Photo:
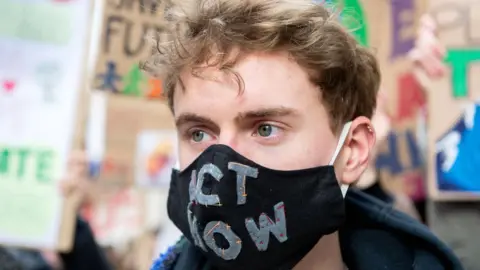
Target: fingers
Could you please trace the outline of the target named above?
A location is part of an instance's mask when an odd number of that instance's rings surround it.
[[[88,176],[88,163],[86,153],[82,151],[74,151],[71,155],[68,162],[66,175],[59,181],[59,186],[60,190],[64,196],[69,196],[75,193],[84,193],[87,188]]]
[[[420,23],[421,27],[429,30],[433,33],[435,33],[437,30],[437,25],[434,18],[431,15],[427,14],[423,14],[420,19]]]
[[[68,175],[71,177],[87,177],[88,175],[88,161],[86,153],[83,151],[76,151],[71,154],[68,163],[67,171],[68,169]]]
[[[430,78],[439,78],[445,75],[447,68],[443,60],[446,54],[446,48],[442,45],[437,36],[437,26],[435,20],[429,15],[423,15],[420,21],[420,26],[417,32],[417,36],[416,47],[409,53],[409,57],[413,62],[415,66],[419,68]]]

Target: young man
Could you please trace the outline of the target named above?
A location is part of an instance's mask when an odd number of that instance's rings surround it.
[[[375,139],[370,119],[374,111],[380,76],[375,57],[366,49],[361,47],[324,7],[309,0],[217,0],[205,1],[183,0],[182,8],[170,7],[168,17],[171,31],[171,41],[158,41],[157,52],[146,64],[146,69],[165,80],[166,94],[175,118],[179,136],[180,170],[173,172],[168,203],[168,212],[171,219],[185,236],[153,265],[152,269],[193,270],[202,269],[281,269],[350,270],[462,269],[454,255],[423,226],[376,199],[352,188],[345,197],[348,186],[354,183],[366,169]]]

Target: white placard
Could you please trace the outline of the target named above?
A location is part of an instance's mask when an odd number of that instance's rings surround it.
[[[87,0],[56,1],[52,0],[0,0],[0,244],[36,247],[55,248],[58,243],[62,209],[62,199],[58,186],[58,181],[65,172],[67,158],[72,146],[81,86],[85,80],[85,60],[89,30],[90,6],[91,2]]]

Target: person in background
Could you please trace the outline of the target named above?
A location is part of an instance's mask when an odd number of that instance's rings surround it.
[[[479,257],[480,259],[480,236],[479,232],[480,216],[480,203],[476,202],[441,202],[431,201],[427,204],[428,222],[431,229],[450,246],[459,257],[465,268],[471,270],[480,270]],[[437,36],[437,26],[435,20],[427,14],[421,18],[421,25],[417,33],[417,39],[416,48],[411,52],[410,56],[416,68],[416,76],[423,86],[425,90],[436,91],[428,85],[433,81],[447,75],[449,69],[443,60],[446,54],[446,48],[440,41]]]
[[[0,246],[0,270],[25,270],[25,269],[19,260],[13,255],[5,248]]]
[[[375,139],[371,121],[375,108],[380,79],[379,68],[374,56],[368,49],[359,45],[355,39],[322,4],[307,0],[256,0],[242,1],[220,0],[185,0],[172,2],[168,8],[167,39],[157,40],[155,52],[143,67],[153,75],[164,80],[166,96],[174,117],[178,133],[180,170],[173,171],[167,206],[170,219],[182,232],[184,237],[151,265],[153,270],[267,269],[364,270],[402,270],[406,269],[429,270],[459,270],[463,268],[452,252],[423,225],[372,196],[352,187],[368,166]]]
[[[111,270],[110,266],[103,252],[96,243],[91,229],[86,221],[78,217],[76,221],[73,248],[70,252],[62,253],[57,253],[50,251],[38,251],[4,247],[0,249],[0,270],[55,270],[59,269],[68,270]],[[66,177],[60,181],[60,189],[64,196],[73,196],[78,202],[78,208],[84,202],[88,200],[90,185],[88,178],[86,157],[83,152],[75,152],[70,159]],[[9,264],[6,263],[7,259]]]
[[[78,216],[75,231],[73,250],[67,253],[59,253],[64,270],[84,270],[91,269],[106,270],[110,269],[110,265],[102,249],[97,244],[93,233],[87,222]],[[72,196],[78,198],[77,211],[82,207],[82,205],[91,201],[92,182],[89,178],[89,167],[87,158],[85,152],[74,152],[71,157],[69,169],[67,177],[61,181],[61,188],[65,196]]]

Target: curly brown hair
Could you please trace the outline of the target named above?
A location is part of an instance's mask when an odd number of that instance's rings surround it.
[[[312,0],[184,0],[180,1],[175,0],[166,5],[166,34],[159,34],[155,40],[154,53],[143,64],[144,69],[152,75],[162,79],[165,87],[164,93],[173,112],[173,93],[177,82],[181,85],[180,74],[188,69],[196,76],[200,76],[199,69],[209,66],[215,66],[221,69],[235,74],[241,89],[243,85],[242,80],[232,69],[241,57],[253,52],[287,52],[301,66],[307,71],[313,84],[319,86],[323,103],[330,112],[332,129],[337,130],[345,123],[359,116],[372,117],[376,104],[376,97],[380,82],[380,73],[377,61],[370,50],[359,45],[353,36],[341,24],[337,16],[324,4],[316,3]]]

